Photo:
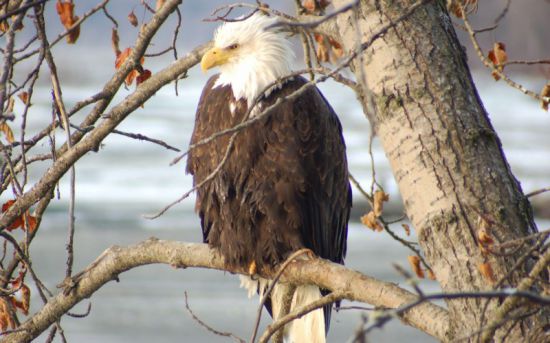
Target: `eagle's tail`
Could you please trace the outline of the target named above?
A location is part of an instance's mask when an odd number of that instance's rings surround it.
[[[284,339],[285,343],[299,343],[303,342],[320,343],[325,343],[326,339],[325,320],[323,308],[319,308],[293,321],[285,326],[284,333]],[[311,303],[322,297],[319,287],[312,285],[303,285],[295,288],[289,312]],[[289,295],[290,286],[283,284],[276,284],[272,291],[270,311],[276,320],[281,314],[281,309],[284,304],[284,298]],[[256,293],[263,294],[267,288],[269,281],[264,279],[257,280],[253,280],[249,277],[241,276],[241,286],[249,290],[249,297]]]

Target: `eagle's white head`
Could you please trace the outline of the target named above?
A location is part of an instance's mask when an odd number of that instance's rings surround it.
[[[243,98],[247,101],[249,107],[256,97],[270,84],[279,78],[290,74],[290,65],[294,56],[287,38],[277,28],[271,27],[278,19],[270,17],[258,12],[243,21],[226,22],[217,29],[214,35],[214,47],[205,53],[201,62],[201,68],[205,71],[216,66],[220,68],[220,75],[214,87],[227,85],[231,86],[234,96],[237,100]]]

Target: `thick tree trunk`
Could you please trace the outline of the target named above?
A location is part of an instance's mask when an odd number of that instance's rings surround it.
[[[364,75],[364,88],[371,92],[375,111],[370,119],[390,161],[409,217],[415,228],[421,247],[443,290],[448,292],[487,290],[493,288],[493,283],[479,271],[481,265],[491,265],[496,281],[511,271],[515,261],[527,250],[521,249],[508,257],[500,257],[493,254],[484,255],[479,246],[478,232],[482,218],[493,220],[495,224],[487,225],[490,236],[498,243],[520,238],[535,231],[530,206],[506,161],[497,135],[493,129],[473,84],[464,53],[457,39],[449,16],[437,1],[432,1],[390,30],[365,51],[361,60],[357,59],[353,69],[358,80]],[[364,43],[383,26],[403,15],[412,1],[370,1],[361,1],[357,12],[350,11],[338,17],[337,24],[344,48],[350,52],[356,47],[358,36]],[[464,336],[480,327],[485,300],[449,300],[450,322],[449,340]],[[505,334],[508,341],[524,341],[528,334],[520,329],[532,329],[535,318],[530,317],[506,333],[510,325],[497,331],[497,341]],[[502,285],[514,287],[528,273],[528,265],[522,264]],[[493,301],[484,317],[490,321],[498,303]],[[336,9],[348,0],[334,0]]]

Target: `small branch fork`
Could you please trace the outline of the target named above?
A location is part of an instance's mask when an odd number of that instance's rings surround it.
[[[468,19],[465,8],[458,2],[464,14],[463,19],[464,27],[469,35],[470,39],[475,50],[479,58],[483,64],[495,74],[505,81],[508,85],[518,90],[534,99],[538,101],[545,100],[540,95],[526,88],[522,85],[516,82],[511,79],[488,59],[483,52],[479,43],[475,35],[481,31],[477,31],[473,29]],[[539,64],[541,63],[525,62],[521,64]],[[515,61],[508,64],[518,64],[520,63]],[[506,7],[506,11],[504,14],[508,11]],[[498,25],[498,22],[494,25]]]
[[[215,329],[210,326],[194,314],[194,313],[191,309],[188,303],[188,297],[187,292],[184,292],[185,301],[185,305],[186,309],[195,321],[200,325],[210,332],[214,334],[219,336],[232,338],[234,340],[241,343],[246,343],[246,341],[230,332],[223,332]]]

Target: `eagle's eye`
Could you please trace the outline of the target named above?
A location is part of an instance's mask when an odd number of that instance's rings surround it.
[[[232,44],[225,48],[228,50],[233,50],[237,48],[238,48],[239,45],[237,43],[233,44]]]

